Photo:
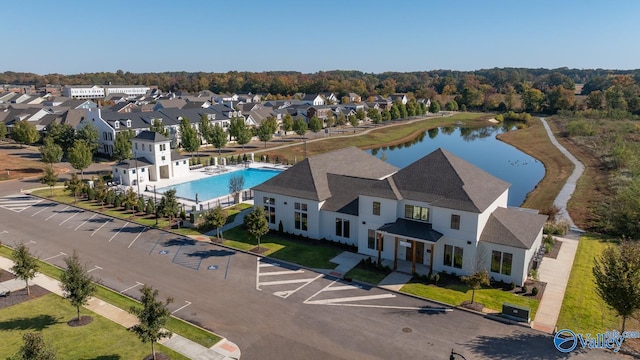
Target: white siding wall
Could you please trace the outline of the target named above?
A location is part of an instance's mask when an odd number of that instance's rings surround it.
[[[358,236],[357,243],[359,252],[365,254],[377,256],[377,250],[368,249],[368,229],[377,229],[387,223],[395,222],[398,217],[397,201],[393,200],[361,195],[359,198],[359,220],[357,221],[358,231]],[[393,237],[390,241],[385,239],[383,258],[388,258],[393,259]],[[373,215],[373,201],[380,202],[380,215]]]
[[[501,207],[506,208],[508,207],[507,203],[508,197],[508,189],[503,193],[479,216],[478,221],[478,227],[476,241],[478,241],[481,234],[491,214],[497,207]]]
[[[488,243],[484,243],[486,251],[486,257],[488,257],[487,269],[489,270],[489,276],[498,281],[502,280],[507,283],[514,282],[517,286],[521,286],[527,278],[528,272],[527,265],[528,267],[528,261],[525,262],[526,253],[526,249],[515,248],[497,244]],[[511,276],[498,273],[491,272],[490,269],[492,252],[494,250],[513,254],[512,261]]]
[[[352,245],[357,245],[360,231],[358,225],[359,221],[357,216],[343,214],[335,212],[321,211],[320,214],[320,228],[321,229],[320,237],[332,241],[346,243]],[[339,236],[336,235],[336,219],[349,220],[349,237]]]
[[[99,147],[98,152],[104,153],[105,144],[109,149],[113,149],[116,133],[114,129],[107,123],[101,118],[101,111],[98,107],[98,109],[87,109],[86,117],[78,126],[79,129],[87,125],[87,124],[91,124],[97,128],[99,136]],[[112,134],[105,139],[104,133]],[[112,153],[107,153],[110,155]]]
[[[269,225],[271,229],[277,230],[281,220],[283,226],[283,230],[286,232],[304,236],[314,239],[321,239],[320,226],[320,214],[319,209],[321,204],[316,201],[275,194],[267,193],[259,191],[254,191],[254,202],[255,206],[263,206],[263,197],[267,196],[275,199],[276,223]],[[307,204],[308,231],[303,231],[295,228],[294,206],[295,202],[303,203]]]

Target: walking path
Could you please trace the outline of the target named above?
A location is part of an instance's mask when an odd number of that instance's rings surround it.
[[[241,354],[240,350],[236,345],[224,338],[210,348],[205,347],[181,336],[173,333],[170,338],[166,338],[159,341],[159,343],[191,359],[200,360],[226,360],[239,359]],[[128,328],[138,323],[138,319],[127,311],[123,310],[96,298],[91,298],[85,307],[95,313]],[[63,295],[59,281],[39,273],[30,283],[37,285],[61,296]],[[8,270],[13,266],[13,261],[0,256],[0,268]],[[24,282],[21,281],[24,289]],[[9,280],[6,282],[11,282],[14,280]]]
[[[554,205],[560,209],[559,216],[569,222],[571,231],[583,232],[578,228],[576,227],[567,210],[567,204],[573,193],[576,187],[576,183],[584,171],[584,165],[559,143],[553,134],[548,124],[545,119],[541,117],[540,119],[551,141],[575,166],[574,170],[569,177],[554,201]]]

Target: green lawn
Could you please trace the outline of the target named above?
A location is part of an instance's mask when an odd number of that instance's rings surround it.
[[[264,255],[313,268],[333,269],[338,265],[328,261],[345,250],[338,247],[331,246],[327,244],[302,241],[296,241],[280,237],[272,234],[268,234],[261,239],[261,247],[265,247],[269,249]],[[249,250],[257,246],[257,242],[255,238],[251,237],[249,233],[240,226],[224,232],[224,245],[244,250]]]
[[[54,294],[49,294],[38,298],[34,299],[12,306],[0,310],[0,331],[2,335],[2,346],[0,346],[0,358],[4,359],[15,353],[22,344],[22,335],[26,332],[41,331],[46,343],[56,350],[57,358],[61,360],[92,359],[141,359],[152,351],[149,344],[143,344],[136,335],[128,331],[123,327],[107,319],[83,309],[81,314],[93,316],[93,321],[88,325],[80,327],[70,327],[65,323],[76,316],[76,311],[67,301]],[[155,349],[168,355],[173,359],[189,359],[163,346],[159,345]]]
[[[558,329],[570,329],[575,332],[590,333],[620,329],[622,321],[617,317],[615,312],[608,307],[595,291],[595,285],[592,270],[595,258],[599,256],[605,248],[614,244],[602,241],[596,237],[590,236],[583,236],[580,240],[577,250],[557,325]],[[629,319],[626,326],[629,330],[638,326],[637,320]]]
[[[167,329],[206,347],[210,347],[222,339],[210,332],[185,322],[177,318],[171,317],[166,326]],[[133,306],[140,306],[140,304],[135,300],[111,290],[98,284],[97,290],[95,297],[115,306],[128,311]],[[60,279],[62,272],[61,268],[39,261],[39,272],[56,279]],[[0,246],[0,255],[8,258],[12,258],[12,250],[5,246]]]
[[[419,283],[408,283],[402,287],[400,291],[456,306],[460,305],[463,301],[471,300],[472,293],[471,289],[464,285],[453,285],[445,287],[441,287],[433,285],[427,285]],[[534,299],[498,289],[480,289],[475,291],[475,301],[483,304],[487,308],[500,312],[502,308],[503,303],[508,303],[531,308],[530,318],[534,318],[540,301]]]
[[[370,284],[376,285],[382,281],[388,274],[382,272],[371,270],[364,269],[356,267],[351,270],[346,274],[344,276],[345,278],[349,278]]]

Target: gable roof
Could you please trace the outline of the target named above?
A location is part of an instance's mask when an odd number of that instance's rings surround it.
[[[392,177],[388,177],[383,180],[359,178],[328,173],[327,175],[328,185],[331,197],[327,199],[322,206],[322,210],[330,211],[353,215],[358,215],[358,200],[360,195],[367,195],[382,198],[397,200],[399,199],[399,195],[393,183]]]
[[[160,142],[168,142],[171,140],[169,139],[163,135],[157,132],[153,131],[144,130],[139,133],[139,134],[135,136],[135,139],[140,140],[150,141],[155,143]]]
[[[532,213],[532,212],[510,208],[497,208],[490,216],[480,236],[480,241],[525,249],[530,249],[535,241],[548,216]]]
[[[380,180],[387,177],[396,172],[397,168],[355,147],[349,147],[307,158],[284,172],[253,188],[253,190],[262,191],[319,201],[324,201],[332,196],[329,184],[328,174],[342,175],[356,178]]]
[[[464,160],[441,148],[440,148],[402,169],[392,176],[403,198],[430,203],[435,206],[471,212],[480,213],[487,209],[497,198],[509,188],[510,184],[499,179]]]

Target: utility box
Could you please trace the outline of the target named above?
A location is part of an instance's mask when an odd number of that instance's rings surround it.
[[[193,223],[193,227],[197,227],[201,225],[205,222],[205,215],[206,211],[193,211],[189,213],[191,225]]]
[[[502,307],[502,316],[509,319],[516,321],[530,323],[530,308],[526,307],[519,306],[507,303],[504,303]]]

